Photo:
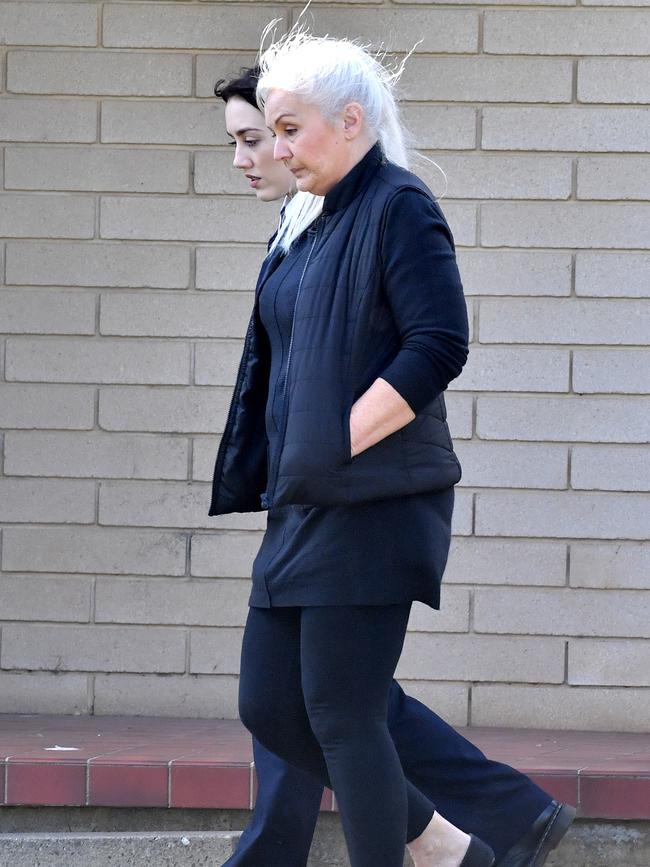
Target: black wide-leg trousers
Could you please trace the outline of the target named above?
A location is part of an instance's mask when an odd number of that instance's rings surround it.
[[[335,792],[352,867],[402,867],[405,843],[420,835],[431,819],[436,807],[406,779],[387,725],[388,698],[393,675],[402,650],[411,603],[388,605],[371,605],[249,608],[242,644],[239,695],[239,711],[242,722],[261,744],[300,770],[307,771]]]

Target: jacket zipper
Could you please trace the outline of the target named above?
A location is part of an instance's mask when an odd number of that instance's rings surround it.
[[[211,508],[217,504],[222,472],[226,452],[229,442],[237,411],[240,392],[245,378],[244,373],[250,353],[250,346],[252,339],[254,322],[261,286],[256,286],[253,307],[249,321],[236,378],[225,427],[222,435],[213,473],[213,488],[215,492],[211,504]]]
[[[273,503],[273,497],[277,483],[280,459],[284,444],[288,419],[288,408],[286,396],[294,335],[296,312],[302,288],[303,280],[319,235],[320,224],[322,219],[322,215],[316,219],[314,237],[302,271],[294,304],[286,368],[282,391],[283,407],[282,431],[281,438],[277,451],[276,461],[271,485],[271,473],[268,473],[267,490],[261,496],[261,504],[263,508],[269,508]]]
[[[252,337],[254,311],[250,318],[237,374],[235,387],[230,405],[227,419],[221,439],[213,474],[213,485],[216,489],[210,507],[217,506],[221,477],[225,455],[235,419],[237,406],[244,379],[244,370],[247,363],[250,350],[250,345]]]

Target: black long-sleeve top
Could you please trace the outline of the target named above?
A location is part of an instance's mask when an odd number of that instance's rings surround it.
[[[459,375],[468,356],[468,323],[466,306],[456,260],[453,238],[437,204],[415,190],[402,190],[394,198],[388,208],[381,252],[383,286],[402,340],[401,350],[381,374],[401,395],[416,413],[447,387],[448,383]]]
[[[268,509],[266,534],[252,568],[253,585],[249,603],[254,606],[382,604],[419,600],[435,608],[440,608],[440,587],[450,542],[454,487],[446,490],[370,501],[348,506],[317,506],[287,505]],[[399,192],[388,209],[381,255],[384,290],[402,338],[400,350],[380,374],[402,395],[416,413],[430,402],[460,371],[467,356],[468,323],[466,309],[455,259],[453,239],[439,207],[414,189]],[[278,448],[280,432],[277,422],[282,413],[283,387],[293,307],[307,245],[299,239],[265,282],[260,298],[260,317],[272,348],[266,423],[270,454]]]

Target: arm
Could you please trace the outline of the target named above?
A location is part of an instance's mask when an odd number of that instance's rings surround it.
[[[382,378],[377,378],[371,386],[358,399],[352,407],[350,415],[351,455],[354,456],[405,425],[415,418],[415,413],[392,385]]]
[[[388,208],[381,246],[381,259],[383,288],[402,340],[399,352],[383,372],[352,407],[350,418],[352,457],[407,424],[460,373],[468,355],[468,326],[466,305],[456,262],[453,237],[437,205],[422,193],[412,190],[402,190],[394,197]]]

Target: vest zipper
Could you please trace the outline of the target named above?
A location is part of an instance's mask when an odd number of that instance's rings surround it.
[[[306,271],[318,238],[320,225],[322,218],[321,214],[311,228],[315,228],[314,237],[302,271],[294,304],[286,368],[282,391],[283,407],[282,429],[281,438],[278,446],[276,459],[273,473],[268,472],[267,490],[261,494],[261,504],[263,508],[269,508],[273,503],[273,497],[277,483],[280,459],[284,443],[288,418],[288,402],[286,396],[294,335],[296,312]]]

